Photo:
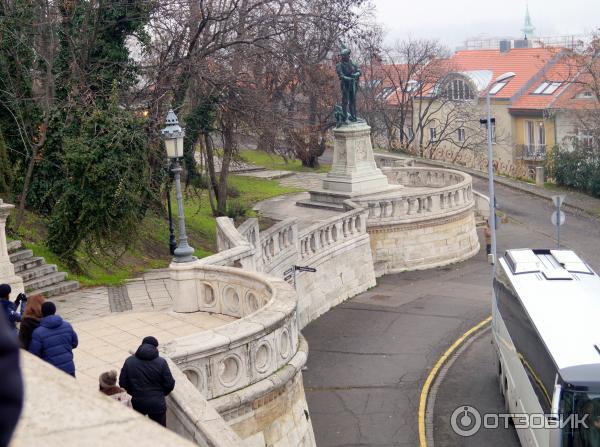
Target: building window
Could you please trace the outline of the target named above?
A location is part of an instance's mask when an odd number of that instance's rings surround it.
[[[461,79],[454,79],[448,83],[447,88],[447,98],[454,100],[470,100],[474,99],[474,95],[473,91],[470,86],[465,80]]]
[[[414,138],[414,134],[413,127],[411,126],[407,126],[406,131],[405,133],[408,139],[411,140]]]
[[[545,81],[544,80],[533,92],[533,94],[548,95],[550,95],[554,93],[562,84],[561,82]]]
[[[496,125],[495,121],[491,123],[491,137],[492,143],[496,143]]]
[[[429,130],[429,140],[432,141],[436,141],[437,133],[436,128],[434,127],[430,127]]]
[[[582,91],[575,96],[576,99],[589,99],[593,98],[594,94],[590,91]]]
[[[462,128],[457,129],[458,138],[458,142],[464,142],[465,140],[465,129],[461,127]]]
[[[537,131],[538,129],[537,144],[539,146],[545,146],[546,143],[545,138],[545,134],[544,123],[542,122],[538,122]]]

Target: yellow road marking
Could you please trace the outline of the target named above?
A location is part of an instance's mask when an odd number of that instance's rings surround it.
[[[455,341],[444,353],[438,360],[429,374],[425,382],[421,391],[419,404],[418,417],[419,443],[421,447],[427,447],[426,433],[425,428],[425,417],[427,398],[432,384],[439,371],[450,356],[466,339],[486,325],[490,323],[492,317],[490,316],[471,328]]]

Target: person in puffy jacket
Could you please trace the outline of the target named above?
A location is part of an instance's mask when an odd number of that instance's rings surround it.
[[[78,346],[78,337],[71,325],[56,314],[56,306],[51,301],[45,301],[42,306],[42,319],[39,327],[33,331],[32,338],[29,349],[30,352],[65,372],[75,377],[75,368],[72,350]]]
[[[1,305],[10,327],[16,333],[16,323],[20,322],[26,305],[27,299],[24,293],[18,295],[14,303],[10,301],[10,294],[12,290],[9,284],[0,284],[0,305]],[[20,304],[20,311],[17,310]]]
[[[121,370],[119,381],[119,386],[125,389],[132,397],[132,405],[135,410],[166,427],[166,406],[165,397],[174,389],[175,381],[166,360],[160,357],[158,351],[158,342],[156,337],[145,337],[134,355],[127,358]]]
[[[2,381],[0,388],[0,446],[7,446],[9,443],[20,416],[23,404],[23,380],[20,367],[19,350],[18,344],[13,330],[3,316],[0,316],[0,376]]]

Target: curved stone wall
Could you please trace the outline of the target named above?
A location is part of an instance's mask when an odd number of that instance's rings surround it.
[[[407,190],[388,195],[374,196],[357,200],[358,205],[368,209],[367,230],[370,236],[370,242],[377,275],[417,269],[426,269],[461,261],[470,257],[477,253],[479,249],[474,212],[475,203],[471,178],[468,174],[458,171],[436,168],[406,167],[382,168],[390,183],[405,185]]]
[[[238,317],[235,321],[208,331],[176,339],[162,348],[194,386],[221,415],[244,441],[245,445],[273,445],[285,437],[285,446],[315,446],[310,419],[299,420],[298,415],[308,410],[302,386],[301,369],[306,360],[306,343],[300,340],[297,316],[297,295],[293,288],[282,279],[234,267],[211,265],[212,262],[237,262],[241,259],[248,259],[256,254],[254,248],[245,243],[238,246],[225,237],[222,244],[230,244],[231,248],[214,256],[192,263],[171,265],[171,274],[179,291],[187,290],[186,308],[196,307],[200,310]],[[191,426],[189,421],[185,421],[177,427]],[[281,404],[263,405],[274,400]],[[281,433],[281,426],[286,426],[286,432]],[[185,428],[188,435],[191,429]]]

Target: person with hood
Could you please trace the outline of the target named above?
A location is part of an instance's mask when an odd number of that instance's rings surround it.
[[[0,284],[0,303],[6,316],[10,328],[16,333],[16,323],[21,321],[22,316],[26,305],[27,299],[24,293],[18,295],[14,303],[10,301],[9,297],[12,290],[9,284]],[[20,304],[20,311],[17,310]]]
[[[0,388],[0,446],[7,446],[17,425],[22,410],[24,398],[23,389],[23,380],[20,365],[20,356],[18,344],[13,330],[9,326],[8,322],[0,315],[0,376],[2,380]]]
[[[121,370],[119,385],[127,391],[132,397],[132,405],[135,410],[166,427],[166,406],[165,397],[174,389],[175,381],[166,360],[158,355],[158,341],[155,337],[149,336],[144,338],[135,354],[127,358]]]
[[[75,368],[72,350],[78,346],[78,337],[71,325],[56,314],[56,307],[53,302],[47,301],[43,303],[41,308],[43,317],[38,328],[33,331],[32,338],[28,351],[37,356],[63,371],[75,377]]]
[[[42,312],[42,306],[45,301],[44,296],[39,294],[29,297],[27,304],[26,309],[23,315],[19,330],[19,339],[21,348],[28,350],[31,342],[33,331],[38,328],[43,317]]]
[[[116,384],[117,380],[117,371],[111,370],[112,371],[103,372],[99,377],[99,390],[104,394],[121,403],[127,407],[131,408],[131,397],[126,391],[126,390],[120,387]]]

